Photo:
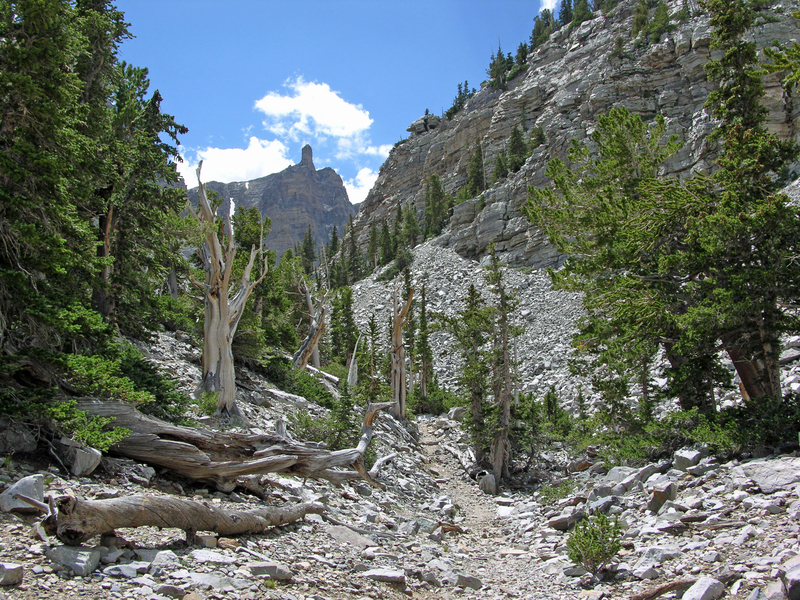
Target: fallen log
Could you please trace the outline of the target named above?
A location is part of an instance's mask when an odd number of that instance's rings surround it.
[[[290,504],[279,507],[265,506],[250,510],[225,510],[213,505],[180,498],[137,495],[127,497],[101,500],[84,500],[69,494],[51,502],[50,506],[40,505],[40,509],[47,511],[41,524],[48,535],[54,535],[66,545],[79,545],[98,535],[111,534],[117,529],[150,526],[185,530],[187,542],[192,542],[197,531],[213,531],[225,536],[259,533],[269,528],[288,524],[301,519],[308,513],[322,514],[325,510],[320,503],[306,503]]]
[[[372,423],[377,411],[390,407],[392,403],[369,404],[362,425],[359,444],[354,448],[332,451],[276,435],[219,432],[173,425],[144,415],[130,405],[117,401],[102,401],[91,397],[77,400],[78,408],[94,416],[114,417],[113,426],[128,428],[132,433],[109,449],[112,453],[163,468],[189,479],[213,483],[220,491],[229,492],[236,488],[236,477],[255,474],[280,473],[292,474],[305,478],[325,479],[337,483],[351,479],[363,478],[376,487],[381,487],[367,472],[363,464],[363,456],[373,436]],[[349,467],[354,470],[341,470]]]
[[[688,589],[697,582],[696,578],[678,580],[657,586],[638,594],[631,596],[629,600],[651,600],[669,592],[678,591],[684,591]]]

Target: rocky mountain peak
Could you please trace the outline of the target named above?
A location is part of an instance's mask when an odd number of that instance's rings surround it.
[[[341,233],[350,216],[356,213],[357,207],[350,203],[342,178],[330,167],[317,170],[313,162],[313,151],[310,145],[304,145],[300,163],[287,167],[283,171],[249,181],[228,183],[208,182],[207,188],[218,193],[223,200],[223,211],[232,202],[239,208],[258,207],[262,214],[270,218],[272,222],[272,228],[266,239],[267,246],[281,255],[303,239],[309,227],[317,244],[328,243],[333,226]],[[198,191],[194,188],[188,191],[190,200],[195,202]]]

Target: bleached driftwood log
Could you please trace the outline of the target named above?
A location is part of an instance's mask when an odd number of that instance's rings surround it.
[[[78,408],[94,416],[115,417],[113,425],[131,430],[131,434],[110,449],[113,453],[164,468],[189,479],[211,482],[221,491],[233,491],[238,476],[281,472],[308,478],[325,479],[336,483],[350,479],[362,478],[380,488],[364,468],[363,455],[373,436],[372,421],[379,410],[391,407],[392,403],[369,404],[365,415],[358,445],[354,448],[332,451],[269,434],[246,434],[221,432],[177,426],[143,415],[130,405],[120,402],[84,398],[78,400]],[[335,470],[350,467],[354,470]]]
[[[103,500],[85,500],[69,495],[57,499],[48,506],[40,507],[47,512],[42,523],[45,532],[56,537],[67,545],[79,545],[97,535],[110,534],[116,529],[149,526],[165,528],[178,528],[186,531],[187,541],[192,542],[197,531],[213,531],[222,535],[231,536],[261,532],[269,528],[287,524],[301,519],[308,513],[322,514],[325,510],[320,503],[300,503],[281,506],[263,506],[250,510],[225,510],[213,505],[180,498],[139,495]]]

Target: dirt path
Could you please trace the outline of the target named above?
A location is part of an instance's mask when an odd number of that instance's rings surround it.
[[[428,468],[438,476],[437,482],[458,508],[455,516],[464,518],[456,523],[466,531],[462,534],[452,533],[443,541],[442,546],[448,550],[443,557],[457,565],[460,570],[481,580],[484,589],[473,593],[482,599],[533,598],[544,600],[564,599],[563,590],[556,591],[546,578],[534,570],[539,561],[525,549],[514,547],[503,531],[503,521],[497,518],[497,500],[483,493],[475,482],[469,478],[455,456],[443,447],[441,440],[434,435],[435,421],[419,421],[420,441],[428,461]],[[463,598],[464,593],[450,588],[438,588],[420,596],[427,599],[440,599]]]

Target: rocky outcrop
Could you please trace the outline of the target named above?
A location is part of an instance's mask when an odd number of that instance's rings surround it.
[[[526,200],[528,186],[546,185],[545,168],[552,156],[564,157],[572,139],[584,140],[600,116],[619,104],[649,120],[659,113],[667,118],[670,133],[677,133],[684,143],[683,149],[665,166],[665,174],[682,175],[711,170],[718,148],[706,139],[715,126],[702,106],[714,85],[707,80],[705,66],[710,57],[711,28],[704,11],[694,5],[694,15],[652,44],[636,45],[630,36],[635,0],[625,0],[608,14],[598,11],[591,20],[570,31],[565,28],[555,33],[529,56],[527,71],[510,83],[508,91],[498,92],[484,86],[452,120],[443,119],[434,130],[412,125],[409,139],[396,146],[380,170],[379,178],[363,204],[355,224],[362,244],[366,245],[369,222],[393,221],[398,204],[412,204],[421,216],[424,204],[424,181],[433,173],[441,178],[448,193],[455,194],[466,182],[467,164],[478,143],[483,149],[486,176],[490,178],[497,153],[506,147],[515,124],[528,131],[541,126],[547,141],[535,149],[519,172],[489,188],[480,198],[456,205],[449,227],[439,242],[470,258],[480,258],[493,241],[511,265],[541,267],[556,264],[558,257],[539,230],[529,225],[519,210]],[[797,138],[800,131],[800,105],[781,87],[776,76],[765,79],[769,128],[784,137]],[[785,43],[800,39],[799,23],[788,15],[797,8],[796,0],[771,9],[769,19],[762,18],[751,33],[760,46],[779,40]],[[675,14],[683,5],[682,0],[669,0],[670,11]],[[617,39],[623,43],[617,51]]]
[[[211,182],[206,183],[207,189],[217,192],[223,200],[223,211],[232,200],[236,207],[249,208],[255,206],[272,221],[272,229],[266,239],[267,246],[281,255],[304,238],[310,224],[312,234],[317,244],[328,243],[334,225],[338,230],[340,235],[350,216],[357,212],[358,207],[351,204],[341,177],[331,168],[316,169],[313,163],[312,148],[307,144],[302,150],[301,162],[280,172],[250,181],[229,183]],[[189,190],[189,200],[196,202],[197,188]]]

